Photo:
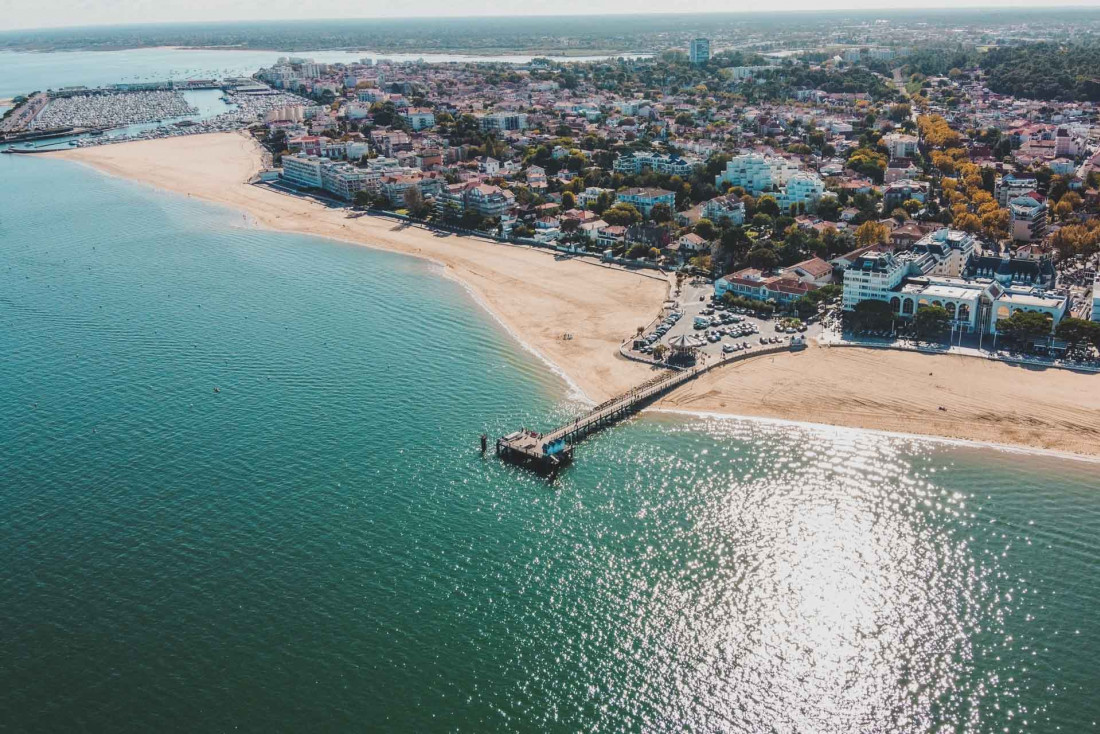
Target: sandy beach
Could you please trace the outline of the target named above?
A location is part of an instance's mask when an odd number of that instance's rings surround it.
[[[445,236],[375,217],[348,218],[347,213],[246,183],[263,163],[260,148],[245,135],[222,133],[60,151],[57,156],[86,163],[99,170],[249,212],[262,227],[318,235],[434,260],[465,285],[518,338],[564,372],[591,399],[599,402],[649,377],[650,367],[624,360],[616,351],[621,340],[654,317],[668,290],[664,281],[579,261],[557,261],[550,253],[451,235]],[[677,390],[658,404],[661,408],[755,416],[988,442],[1100,456],[1100,376],[1051,369],[1035,370],[964,357],[844,348],[813,348],[800,353],[758,358],[723,368]]]
[[[814,347],[804,351],[736,363],[706,375],[671,394],[659,403],[660,408],[764,417],[1012,445],[1093,456],[1100,456],[1100,376],[1057,369],[1037,369],[968,357],[870,349]]]

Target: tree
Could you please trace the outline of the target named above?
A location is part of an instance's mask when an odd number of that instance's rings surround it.
[[[403,202],[411,217],[418,219],[423,218],[429,212],[429,207],[425,201],[423,195],[418,186],[411,185],[403,192]]]
[[[977,215],[967,212],[963,212],[954,217],[953,222],[954,227],[963,231],[971,233],[975,233],[981,231],[982,227],[982,221]]]
[[[614,204],[614,195],[608,191],[602,191],[597,197],[591,208],[596,214],[601,214]]]
[[[602,213],[602,218],[611,225],[620,226],[629,226],[642,221],[642,216],[635,206],[630,204],[620,202],[615,204]]]
[[[650,248],[642,243],[636,243],[628,251],[627,256],[632,259],[641,259],[647,257],[650,253]]]
[[[1082,343],[1091,343],[1100,349],[1100,323],[1071,317],[1067,317],[1060,322],[1055,330],[1056,337],[1069,343],[1071,349]]]
[[[355,193],[354,200],[355,206],[363,208],[371,208],[377,203],[377,199],[376,195],[369,191],[365,190],[361,190]]]
[[[1073,212],[1073,207],[1071,203],[1067,201],[1063,198],[1054,206],[1053,211],[1054,215],[1061,221],[1066,221]]]
[[[576,198],[574,193],[570,191],[566,191],[562,193],[562,208],[564,212],[576,208]]]
[[[817,215],[825,221],[834,222],[838,221],[840,214],[840,204],[836,197],[829,196],[821,200],[817,206]]]
[[[779,264],[779,258],[777,254],[773,249],[765,247],[758,247],[748,252],[748,261],[751,266],[762,270],[766,270],[774,268]]]
[[[916,333],[922,338],[927,338],[940,335],[947,330],[950,320],[950,314],[943,306],[919,306],[913,320],[913,326]]]
[[[689,260],[689,264],[693,267],[705,273],[711,273],[714,267],[713,258],[708,254],[701,255],[697,255]]]
[[[806,319],[813,315],[817,310],[817,302],[805,296],[803,296],[796,300],[793,305],[800,318]]]
[[[868,299],[857,303],[851,313],[850,320],[855,329],[881,330],[890,328],[894,315],[889,303],[884,301]]]
[[[1002,334],[1007,338],[1018,343],[1025,343],[1029,341],[1047,336],[1051,333],[1052,319],[1050,315],[1038,312],[1016,311],[1009,318],[998,320],[995,325],[998,332]]]
[[[661,223],[672,221],[672,211],[668,204],[658,203],[651,208],[650,217],[654,222]]]
[[[756,202],[756,210],[773,218],[778,217],[780,213],[780,209],[777,201],[773,195],[763,195]]]
[[[885,243],[888,239],[890,234],[889,228],[885,225],[875,221],[867,221],[860,225],[855,231],[855,240],[858,246],[862,247],[870,245]]]
[[[706,218],[701,218],[696,224],[693,230],[696,235],[708,241],[712,241],[718,237],[718,231],[712,221]]]
[[[669,350],[668,346],[664,344],[657,344],[654,348],[652,353],[655,359],[659,361],[663,360],[665,356]]]

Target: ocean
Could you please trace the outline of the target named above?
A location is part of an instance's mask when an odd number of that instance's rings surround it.
[[[104,176],[71,162],[0,155],[0,671],[0,729],[7,731],[866,731],[1083,731],[1097,722],[1100,498],[1097,463],[849,430],[729,418],[647,414],[590,438],[554,484],[477,452],[478,434],[547,426],[582,409],[561,379],[513,340],[462,288],[425,262],[336,242],[251,229],[241,214]]]

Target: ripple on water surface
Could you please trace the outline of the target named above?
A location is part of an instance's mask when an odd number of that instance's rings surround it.
[[[651,415],[592,437],[556,486],[475,453],[476,435],[550,424],[580,409],[554,377],[429,265],[360,248],[242,228],[239,216],[152,192],[57,161],[0,160],[0,574],[0,707],[15,730],[300,730],[327,729],[583,731],[1079,731],[1096,720],[1095,574],[1100,513],[1095,466],[834,429]]]

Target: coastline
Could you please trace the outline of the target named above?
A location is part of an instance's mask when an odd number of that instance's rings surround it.
[[[292,50],[246,46],[224,45],[197,46],[175,45],[142,46],[136,45],[121,45],[110,47],[99,46],[68,48],[26,48],[8,49],[12,53],[30,53],[41,54],[64,53],[104,53],[150,50],[199,51],[231,51],[273,53],[285,55],[299,55],[335,53],[406,56],[459,56],[490,59],[499,56],[521,56],[544,57],[565,63],[581,58],[599,57],[614,58],[623,56],[632,57],[651,57],[653,52],[622,50],[565,48],[553,49],[538,48],[530,49],[509,49],[505,48],[472,50],[461,48],[424,51],[392,49],[386,50],[351,48],[347,47],[339,48]]]
[[[804,351],[742,361],[705,375],[658,401],[656,409],[789,421],[918,436],[1100,458],[1100,375],[1057,369],[1039,369],[965,356],[854,348],[830,348],[813,345]]]
[[[667,295],[667,282],[574,260],[555,261],[552,252],[433,231],[384,218],[367,216],[348,218],[346,211],[246,183],[262,165],[262,152],[256,142],[242,133],[214,133],[43,153],[45,157],[60,158],[88,165],[103,173],[136,181],[240,211],[250,223],[268,230],[305,234],[417,257],[441,267],[444,275],[456,280],[523,346],[564,376],[572,392],[598,403],[643,381],[651,374],[651,367],[620,358],[617,349],[623,338],[651,320]]]
[[[938,445],[978,449],[991,449],[1011,454],[1039,456],[1052,459],[1067,460],[1100,465],[1100,454],[1095,455],[1035,447],[961,438],[953,438],[924,433],[904,432],[873,428],[853,427],[819,422],[758,416],[753,416],[711,411],[697,411],[663,407],[648,408],[650,413],[692,418],[731,421],[745,421],[766,425],[799,427],[814,431],[826,431],[833,430],[858,432],[892,438],[923,441]]]
[[[564,377],[572,392],[598,403],[649,378],[653,368],[622,358],[617,351],[621,340],[652,319],[665,297],[666,283],[579,261],[555,261],[550,252],[441,233],[377,217],[348,218],[346,212],[247,183],[263,162],[259,146],[244,134],[217,133],[61,151],[45,155],[83,163],[105,173],[137,181],[239,210],[254,224],[270,230],[307,234],[419,257],[442,267],[444,275],[458,281],[519,343]],[[1100,376],[1057,370],[1034,370],[983,360],[947,355],[925,355],[856,348],[832,349],[813,347],[802,352],[744,361],[710,373],[672,392],[653,407],[657,410],[800,422],[1085,456],[1100,456]]]

